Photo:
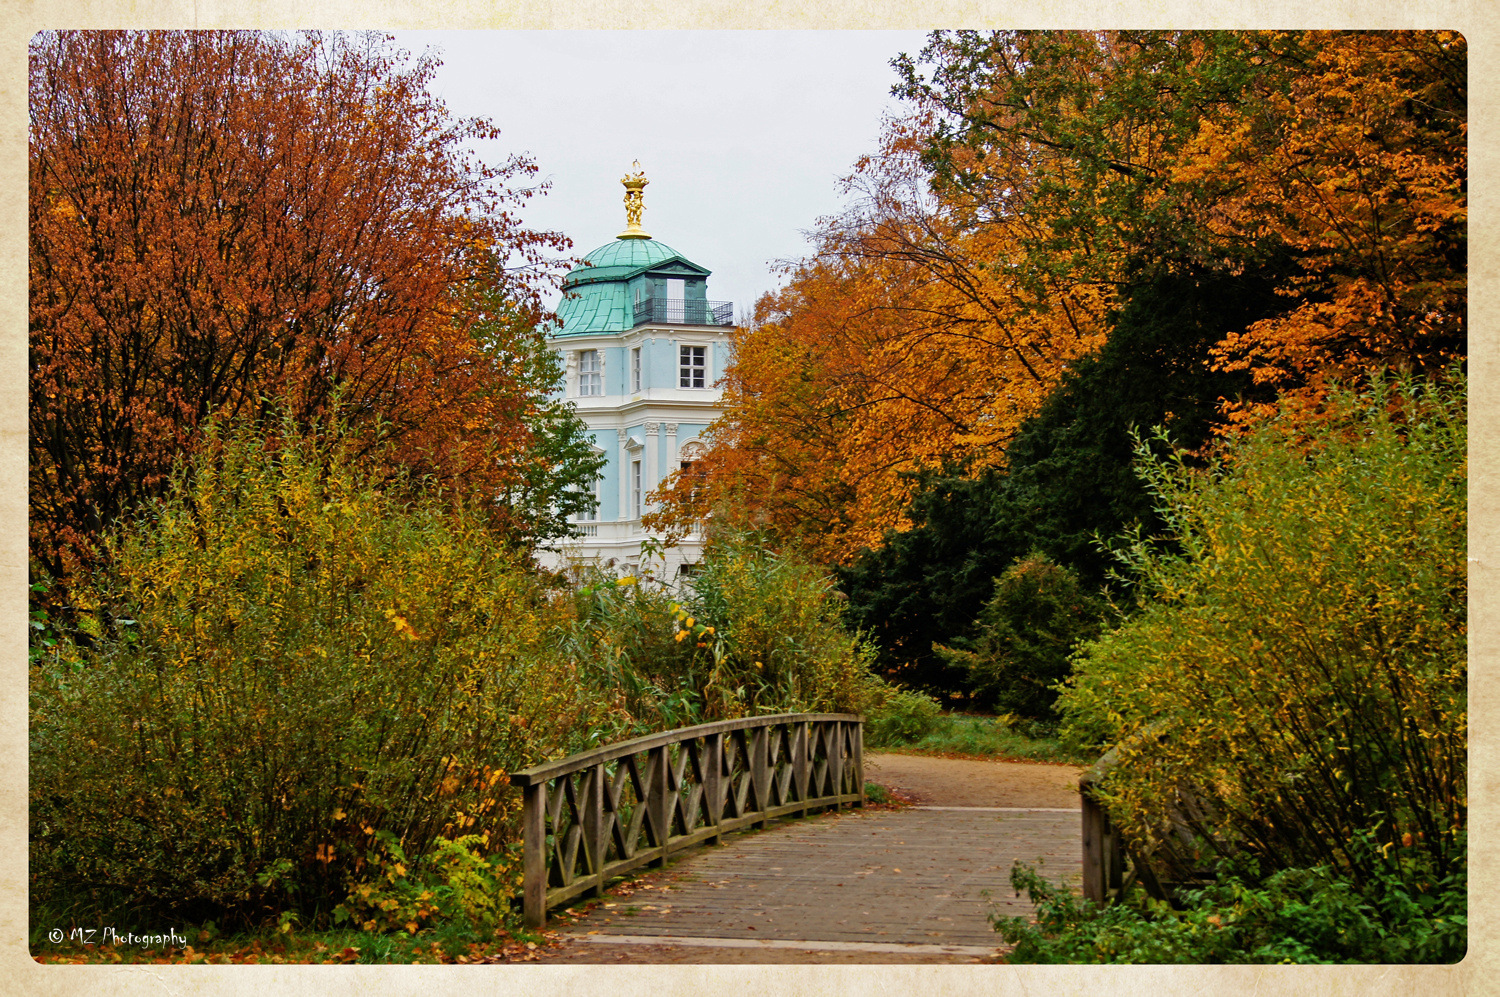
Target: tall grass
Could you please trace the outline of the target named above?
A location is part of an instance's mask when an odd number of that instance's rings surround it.
[[[914,737],[878,740],[873,746],[896,751],[1079,765],[1089,765],[1098,756],[1083,752],[1059,739],[1054,725],[1019,719],[1009,715],[991,716],[954,713],[945,713],[934,718],[921,733]]]

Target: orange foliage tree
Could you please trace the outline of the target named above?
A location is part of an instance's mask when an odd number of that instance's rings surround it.
[[[400,460],[443,479],[499,489],[511,475],[528,402],[511,358],[541,313],[538,291],[549,251],[567,246],[560,236],[524,229],[513,212],[531,193],[521,183],[536,167],[516,157],[496,167],[473,161],[465,144],[497,133],[483,120],[453,120],[427,89],[437,64],[428,56],[411,63],[379,36],[306,36],[295,40],[254,32],[48,32],[31,42],[29,89],[30,406],[32,551],[44,568],[57,576],[115,519],[162,488],[176,455],[191,447],[206,415],[265,412],[273,396],[305,426],[340,396],[346,414],[398,441]],[[468,307],[477,293],[508,302],[502,345],[472,334],[485,310]]]
[[[1099,344],[1107,296],[1092,286],[1045,281],[1040,292],[1003,260],[1016,251],[1013,234],[999,226],[980,225],[927,192],[913,152],[925,133],[921,120],[891,123],[881,155],[866,158],[850,183],[859,200],[846,215],[823,220],[813,256],[788,268],[788,286],[758,302],[754,328],[739,331],[725,385],[726,416],[716,425],[707,457],[667,487],[668,503],[659,526],[696,518],[714,504],[737,503],[746,520],[801,544],[818,561],[841,564],[901,523],[916,472],[966,460],[977,470],[1003,457],[1000,446],[1041,402],[1071,361]]]
[[[1301,270],[1283,286],[1287,309],[1242,331],[1227,331],[1215,354],[1224,369],[1253,371],[1258,383],[1292,388],[1382,365],[1438,371],[1464,351],[1466,300],[1466,42],[1457,32],[1310,32],[961,32],[935,35],[922,56],[932,71],[924,78],[914,60],[902,59],[903,94],[938,113],[939,125],[924,155],[938,185],[1003,218],[1029,214],[1050,219],[1046,237],[1025,239],[1030,268],[1130,282],[1189,266],[1234,274],[1262,266],[1279,253]],[[996,169],[1027,147],[1049,151],[1031,159],[1030,183],[997,182]]]
[[[850,187],[864,196],[859,208],[823,224],[813,256],[793,269],[788,288],[762,302],[759,327],[741,335],[726,381],[726,414],[714,432],[715,445],[689,481],[670,488],[663,523],[698,517],[711,506],[798,540],[825,563],[846,563],[863,548],[877,546],[887,529],[902,529],[919,472],[961,465],[971,474],[1005,463],[1004,447],[1077,359],[1103,344],[1111,311],[1133,275],[1131,247],[1177,237],[1152,186],[1187,133],[1180,122],[1131,103],[1139,98],[1118,82],[1199,57],[1186,50],[1147,59],[1112,35],[1013,33],[965,64],[982,45],[978,35],[936,36],[928,54],[977,75],[949,74],[930,87],[919,82],[909,64],[904,94],[919,107],[910,119],[890,123],[879,153],[862,160]]]
[[[1193,183],[1207,178],[1220,193],[1202,219],[1205,227],[1225,239],[1272,237],[1297,252],[1304,272],[1285,288],[1290,310],[1226,338],[1214,352],[1225,369],[1247,369],[1262,383],[1297,384],[1385,365],[1430,372],[1440,370],[1466,350],[1466,264],[1467,182],[1466,41],[1455,32],[1270,33],[1256,37],[1256,52],[1277,70],[1254,112],[1223,123],[1206,122],[1174,166],[1172,182]]]
[[[1325,379],[1387,366],[1435,371],[1464,353],[1466,329],[1466,48],[1462,36],[1446,32],[956,32],[935,34],[919,59],[896,59],[914,116],[891,127],[879,152],[861,163],[852,186],[866,196],[859,207],[821,225],[813,255],[793,267],[787,288],[761,301],[755,328],[741,332],[726,380],[726,407],[708,458],[670,488],[662,524],[696,519],[712,505],[804,544],[825,563],[840,563],[902,526],[916,471],[959,465],[973,472],[1004,464],[1004,447],[1077,359],[1105,341],[1117,306],[1186,275],[1274,280],[1286,307],[1243,325],[1226,313],[1207,363],[1223,371],[1250,371],[1259,386],[1319,393]],[[1254,414],[1248,403],[1218,399],[1231,420]]]

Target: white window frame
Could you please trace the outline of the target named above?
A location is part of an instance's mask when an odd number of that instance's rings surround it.
[[[594,476],[584,490],[596,500],[593,508],[576,514],[575,522],[584,523],[593,523],[599,521],[599,510],[601,503],[601,491],[602,477]]]
[[[602,377],[603,371],[602,351],[595,349],[578,351],[578,396],[583,397],[599,397],[604,394]]]
[[[703,389],[708,387],[708,379],[709,351],[707,345],[679,344],[679,388]],[[696,364],[692,361],[702,361]]]
[[[642,348],[638,346],[631,349],[631,366],[632,392],[641,392],[643,383],[642,370]]]
[[[631,460],[631,493],[632,519],[639,519],[641,515],[642,462],[640,458]]]

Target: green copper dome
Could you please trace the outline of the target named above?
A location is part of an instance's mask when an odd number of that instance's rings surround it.
[[[645,270],[650,269],[673,260],[686,260],[676,250],[656,240],[633,238],[615,240],[588,253],[584,258],[584,264],[571,270],[564,278],[564,289],[581,284],[617,280],[626,280]]]
[[[689,297],[703,298],[702,286],[710,271],[688,260],[670,246],[649,238],[630,237],[616,239],[588,253],[583,264],[570,271],[563,280],[564,297],[556,310],[561,329],[552,335],[563,336],[627,331],[636,325],[635,303],[639,300],[665,296],[665,280],[673,278],[685,280],[693,287]]]

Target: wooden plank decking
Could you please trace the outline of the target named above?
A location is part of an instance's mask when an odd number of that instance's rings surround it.
[[[841,961],[862,955],[869,961],[977,961],[993,954],[1002,943],[987,921],[991,911],[1015,916],[1032,910],[1026,897],[1016,897],[1008,879],[1014,860],[1039,864],[1049,879],[1077,888],[1081,879],[1080,813],[1077,809],[931,808],[843,812],[773,826],[762,832],[734,836],[726,846],[699,850],[652,879],[657,888],[606,901],[566,931],[564,938],[572,950],[563,960],[613,962],[624,947],[661,946],[701,949],[706,962],[714,946],[763,949],[767,961],[787,961],[790,949],[805,953],[807,962],[838,954]]]

